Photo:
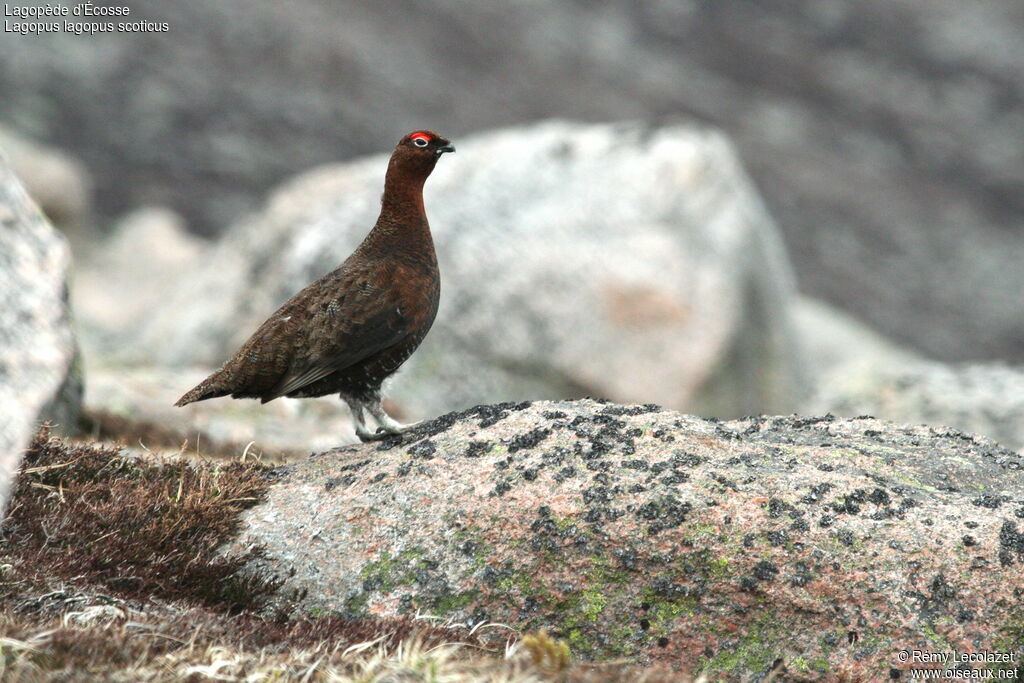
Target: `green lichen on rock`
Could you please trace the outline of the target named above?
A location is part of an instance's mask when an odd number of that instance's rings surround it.
[[[747,627],[728,648],[721,651],[713,657],[704,660],[701,669],[702,673],[729,673],[737,671],[767,671],[788,647],[785,624],[779,622],[776,614],[766,611],[755,617],[749,622]]]
[[[384,594],[391,593],[396,587],[413,583],[414,579],[415,562],[426,553],[420,547],[403,551],[393,558],[386,550],[382,555],[381,559],[367,564],[360,572],[364,587],[368,586]]]
[[[359,591],[343,599],[341,614],[346,617],[357,618],[366,616],[366,605],[369,598],[369,594],[363,591]],[[317,611],[320,615],[325,612],[322,608],[313,608],[310,612],[310,615]]]
[[[444,594],[434,597],[430,603],[431,613],[440,616],[446,616],[456,611],[464,609],[477,602],[480,596],[480,591],[476,590],[448,594]]]
[[[915,639],[962,650],[972,642],[984,642],[1014,601],[1013,588],[1024,583],[1024,531],[1012,520],[1024,495],[1018,474],[1024,459],[991,443],[925,427],[897,427],[869,419],[762,417],[717,423],[648,407],[580,401],[484,406],[441,418],[391,442],[358,446],[320,457],[315,467],[295,462],[273,487],[274,505],[298,515],[311,508],[339,519],[333,525],[305,520],[303,528],[335,528],[346,532],[308,544],[277,539],[276,515],[261,510],[252,514],[253,535],[276,556],[308,562],[306,587],[333,573],[353,595],[319,597],[331,609],[372,607],[375,613],[404,613],[414,608],[465,622],[493,621],[567,640],[578,657],[678,664],[737,679],[765,676],[780,658],[793,674],[814,677],[842,671],[870,681],[888,674],[893,662],[884,655]],[[351,485],[331,489],[331,505],[324,505],[322,482],[333,477],[329,456],[341,467],[357,458],[368,463],[352,473]],[[328,555],[366,558],[355,569],[322,562]],[[417,453],[414,464],[396,476],[407,451]]]
[[[692,597],[667,598],[649,590],[644,593],[644,600],[650,607],[648,611],[650,615],[650,629],[653,634],[658,635],[666,634],[671,630],[676,619],[685,614],[693,614],[697,606],[697,599]]]

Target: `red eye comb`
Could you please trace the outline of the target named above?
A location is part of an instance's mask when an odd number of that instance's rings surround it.
[[[431,136],[424,133],[415,133],[410,136],[410,140],[415,140],[420,139],[424,140],[428,142],[431,140]]]

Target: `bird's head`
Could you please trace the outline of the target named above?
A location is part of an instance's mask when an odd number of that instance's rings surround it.
[[[455,147],[445,138],[432,131],[424,130],[419,130],[410,133],[402,138],[397,145],[391,159],[391,164],[408,173],[429,175],[440,156],[446,152],[455,152]]]

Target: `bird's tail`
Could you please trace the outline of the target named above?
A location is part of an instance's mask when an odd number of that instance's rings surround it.
[[[187,404],[204,400],[228,395],[232,393],[230,389],[226,388],[223,384],[220,377],[221,373],[217,372],[207,378],[202,382],[191,390],[182,396],[174,405],[180,407],[187,405]]]

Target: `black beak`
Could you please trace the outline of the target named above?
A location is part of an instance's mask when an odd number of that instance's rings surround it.
[[[456,150],[455,146],[450,143],[446,143],[444,146],[438,147],[436,151],[439,155],[443,153],[448,152],[454,153]]]

